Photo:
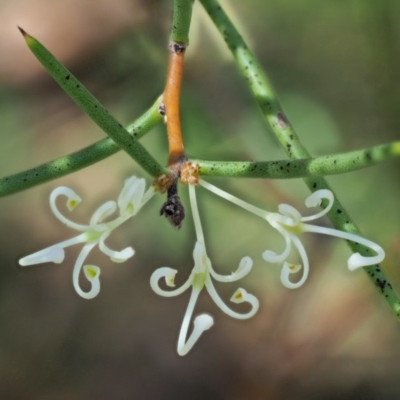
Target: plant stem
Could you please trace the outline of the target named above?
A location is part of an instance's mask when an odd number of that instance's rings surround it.
[[[110,156],[121,150],[119,146],[110,138],[105,138],[83,149],[68,155],[56,159],[31,169],[0,179],[0,197],[12,194],[61,177],[85,168]],[[162,117],[158,111],[160,101],[159,97],[152,106],[134,122],[125,128],[136,139],[140,138],[157,124],[162,121]]]
[[[250,89],[266,120],[280,143],[291,159],[305,159],[310,157],[309,153],[301,143],[299,138],[285,114],[274,91],[270,81],[262,69],[258,61],[251,52],[217,0],[200,0],[205,9],[221,34],[232,53],[238,67],[242,74],[247,79]],[[400,322],[400,299],[383,270],[379,265],[363,268],[376,288]],[[356,226],[335,195],[335,202],[328,216],[336,228],[348,232],[362,236]],[[323,177],[304,178],[304,181],[312,192],[321,189],[330,189],[326,181]],[[368,256],[368,248],[353,242],[347,242],[353,252],[358,252],[362,255]]]
[[[189,32],[192,14],[192,6],[193,0],[173,0],[173,17],[172,28],[170,36],[170,41],[179,43],[187,46],[189,42]]]
[[[185,51],[189,41],[189,31],[192,13],[192,0],[174,0],[173,5],[173,15],[172,28],[170,38],[170,53],[169,64],[164,95],[169,151],[168,165],[172,167],[184,158],[184,147],[181,129],[179,108],[181,87],[183,72]]]
[[[170,55],[169,65],[166,85],[164,93],[164,100],[167,122],[167,129],[169,149],[169,154],[168,165],[171,166],[184,157],[184,148],[180,121],[179,104],[184,58],[184,51],[177,53],[172,51]]]
[[[124,150],[150,174],[156,176],[166,172],[164,168],[156,161],[138,141],[134,139],[118,121],[110,115],[103,105],[82,85],[65,66],[61,63],[37,40],[25,32],[23,29],[19,28],[28,46],[32,52],[53,78],[75,103],[120,147]]]
[[[210,161],[194,159],[188,160],[199,165],[199,173],[204,176],[250,178],[284,179],[301,178],[340,174],[358,170],[384,162],[400,156],[400,140],[389,144],[385,144],[370,148],[346,153],[303,159],[271,161]]]

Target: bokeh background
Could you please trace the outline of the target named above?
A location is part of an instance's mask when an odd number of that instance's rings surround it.
[[[233,271],[243,255],[253,256],[255,267],[242,285],[261,300],[259,313],[249,321],[235,321],[220,312],[204,291],[198,302],[195,313],[208,312],[215,317],[215,325],[203,335],[192,351],[182,359],[176,353],[176,342],[189,294],[169,299],[156,296],[149,287],[150,274],[164,264],[178,269],[181,280],[188,275],[193,265],[192,252],[195,238],[190,213],[182,230],[174,231],[158,213],[164,199],[157,197],[109,239],[114,248],[134,247],[137,255],[125,264],[113,264],[97,250],[92,253],[89,261],[102,267],[102,292],[91,302],[77,297],[70,278],[79,247],[69,249],[63,265],[46,265],[23,269],[16,263],[20,257],[75,235],[51,214],[47,199],[53,187],[64,185],[72,187],[85,199],[72,216],[84,224],[103,201],[116,198],[125,178],[135,174],[151,179],[122,151],[107,160],[67,177],[0,200],[0,398],[25,400],[192,399],[398,399],[400,395],[400,327],[362,270],[350,273],[345,266],[350,253],[343,241],[312,235],[302,237],[310,257],[311,274],[303,288],[291,291],[279,284],[280,267],[263,262],[262,250],[283,248],[282,238],[262,221],[199,189],[198,194],[209,254],[215,268],[221,273]],[[26,48],[15,25],[20,25],[52,50],[122,123],[129,123],[144,111],[163,90],[168,53],[167,46],[172,1],[119,0],[2,0],[0,4],[0,176],[15,173],[79,149],[104,137],[103,133],[71,103]],[[352,150],[400,139],[400,3],[396,0],[296,1],[232,0],[223,2],[274,83],[284,107],[313,156]],[[182,119],[187,153],[200,158],[223,160],[269,160],[286,158],[270,133],[218,34],[199,4],[195,6],[182,95]],[[365,236],[381,244],[388,251],[383,266],[400,291],[399,160],[372,168],[328,179]],[[215,179],[215,183],[257,205],[273,211],[283,201],[303,210],[308,191],[301,180],[273,181]],[[141,140],[161,163],[167,161],[165,126],[159,126]],[[238,286],[220,285],[218,290],[226,300]],[[187,205],[186,189],[180,189]]]

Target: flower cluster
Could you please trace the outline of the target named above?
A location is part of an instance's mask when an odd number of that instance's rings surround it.
[[[93,298],[100,292],[100,269],[96,266],[83,264],[91,250],[96,246],[114,262],[123,262],[135,255],[132,246],[119,251],[112,250],[104,243],[109,235],[124,222],[136,215],[143,206],[155,193],[152,186],[145,192],[145,181],[134,176],[126,180],[117,202],[113,201],[106,202],[95,211],[88,225],[77,224],[66,217],[57,208],[56,201],[59,196],[67,197],[66,207],[71,211],[81,202],[81,198],[72,190],[66,187],[60,187],[54,190],[50,197],[50,207],[57,218],[67,226],[80,232],[77,236],[25,257],[19,261],[20,265],[25,266],[49,262],[60,263],[64,260],[66,247],[79,243],[85,243],[75,263],[73,271],[73,286],[79,295],[87,299]],[[249,303],[250,309],[245,313],[239,313],[231,309],[221,298],[216,291],[213,280],[226,283],[236,282],[251,272],[253,260],[247,256],[242,258],[236,271],[229,275],[220,275],[214,269],[206,250],[206,245],[196,200],[195,183],[189,185],[190,202],[196,235],[196,240],[193,252],[194,266],[186,282],[178,288],[174,288],[177,270],[164,266],[154,271],[150,279],[150,284],[155,293],[165,297],[178,296],[191,288],[191,293],[178,338],[177,353],[182,356],[188,353],[203,333],[213,325],[214,319],[209,314],[200,314],[194,318],[192,332],[188,335],[190,323],[198,297],[204,288],[220,309],[229,316],[239,319],[248,319],[258,311],[259,305],[257,298],[242,288],[238,288],[229,300],[233,303]],[[262,218],[283,236],[286,246],[280,254],[267,249],[261,256],[268,262],[284,264],[281,271],[281,282],[288,288],[298,288],[306,281],[309,271],[309,262],[307,254],[297,234],[308,232],[334,236],[355,242],[368,247],[375,252],[375,256],[365,257],[358,253],[352,254],[347,263],[350,270],[379,263],[384,259],[385,254],[382,248],[373,242],[353,234],[334,229],[308,224],[329,212],[334,202],[334,196],[330,190],[319,190],[307,198],[305,203],[307,207],[318,207],[324,200],[328,203],[323,210],[313,215],[304,217],[292,206],[285,204],[278,205],[278,213],[267,212],[225,192],[204,180],[199,180],[199,184],[213,193],[229,201]],[[91,284],[91,288],[87,293],[80,288],[79,279],[82,268],[86,278]],[[297,248],[302,264],[295,264],[288,261],[293,247]],[[289,277],[302,270],[302,277],[296,282],[292,282]],[[120,213],[115,219],[107,220],[116,210]]]
[[[73,271],[73,285],[77,293],[85,299],[91,299],[98,295],[100,288],[100,268],[93,265],[83,265],[92,249],[96,246],[115,263],[122,263],[134,255],[133,247],[128,247],[120,251],[111,250],[104,242],[112,232],[123,223],[137,214],[141,208],[154,194],[153,186],[149,188],[145,194],[145,180],[133,176],[126,180],[117,202],[109,201],[100,206],[92,215],[89,225],[82,225],[70,220],[59,211],[56,202],[59,196],[67,197],[66,206],[70,212],[83,201],[73,190],[67,187],[58,187],[50,194],[50,207],[56,217],[65,225],[82,233],[77,236],[27,256],[19,260],[20,266],[28,266],[50,262],[59,264],[65,259],[65,248],[80,243],[85,243],[75,263]],[[82,290],[79,283],[79,279],[82,267],[86,278],[91,284],[91,289],[87,292]],[[109,222],[104,221],[119,209],[119,216]]]
[[[153,289],[157,294],[167,297],[176,296],[182,293],[186,290],[192,287],[191,296],[183,320],[179,336],[177,348],[178,354],[182,356],[187,354],[204,331],[210,328],[213,324],[213,318],[206,314],[202,314],[196,317],[194,321],[194,328],[188,339],[186,340],[189,325],[198,296],[204,287],[219,308],[228,315],[234,318],[241,319],[246,319],[252,317],[257,311],[259,307],[259,303],[257,299],[242,288],[237,289],[229,301],[235,303],[241,303],[246,302],[251,305],[251,309],[247,313],[241,314],[234,311],[227,306],[218,295],[212,281],[212,278],[220,282],[233,282],[239,280],[249,273],[253,264],[251,257],[244,257],[241,261],[237,270],[228,276],[221,275],[216,273],[206,252],[204,237],[199,215],[194,185],[189,185],[189,193],[197,240],[193,252],[194,266],[190,275],[186,282],[180,288],[170,291],[166,291],[160,288],[158,282],[160,278],[165,278],[166,285],[171,287],[175,286],[174,279],[177,271],[168,267],[163,267],[155,271],[152,275],[150,282]]]
[[[328,204],[322,211],[310,216],[302,217],[299,211],[290,205],[284,204],[279,204],[278,209],[279,213],[273,213],[263,210],[248,203],[230,194],[225,192],[204,180],[200,180],[200,185],[221,197],[264,219],[284,237],[286,246],[283,252],[279,254],[269,250],[264,251],[262,256],[267,262],[274,263],[283,263],[283,267],[281,273],[281,281],[284,286],[291,289],[297,288],[303,285],[308,277],[309,269],[309,263],[307,254],[303,245],[297,235],[304,232],[310,232],[333,236],[352,241],[370,248],[377,253],[375,256],[365,257],[358,253],[352,254],[347,263],[349,270],[353,271],[358,268],[377,264],[383,261],[385,254],[384,250],[378,245],[371,241],[354,234],[334,229],[308,224],[306,222],[312,221],[326,215],[331,209],[334,202],[334,198],[333,194],[330,190],[324,189],[316,191],[306,199],[305,203],[308,208],[320,206],[323,200],[327,200]],[[303,264],[294,264],[287,261],[291,251],[292,244],[296,247]],[[302,277],[295,283],[291,282],[289,278],[292,274],[299,272],[302,268]]]

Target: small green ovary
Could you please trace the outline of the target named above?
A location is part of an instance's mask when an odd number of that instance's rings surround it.
[[[300,233],[304,232],[303,225],[302,223],[298,223],[297,225],[293,226],[288,225],[284,224],[281,224],[285,230],[291,233]]]
[[[133,215],[134,213],[135,208],[133,204],[131,203],[129,203],[126,208],[126,212],[130,215]]]
[[[205,285],[206,280],[208,275],[208,272],[203,272],[199,273],[196,273],[193,279],[192,286],[197,289],[202,290]]]
[[[94,242],[100,241],[99,240],[101,236],[104,232],[103,231],[87,230],[89,231],[85,232],[86,240],[87,243]]]

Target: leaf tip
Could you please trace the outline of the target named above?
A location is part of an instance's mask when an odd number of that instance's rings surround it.
[[[32,36],[29,35],[24,29],[19,26],[17,26],[23,36],[25,40],[33,39]]]
[[[26,36],[27,34],[25,30],[19,26],[17,26],[20,31],[22,34],[22,35]]]

